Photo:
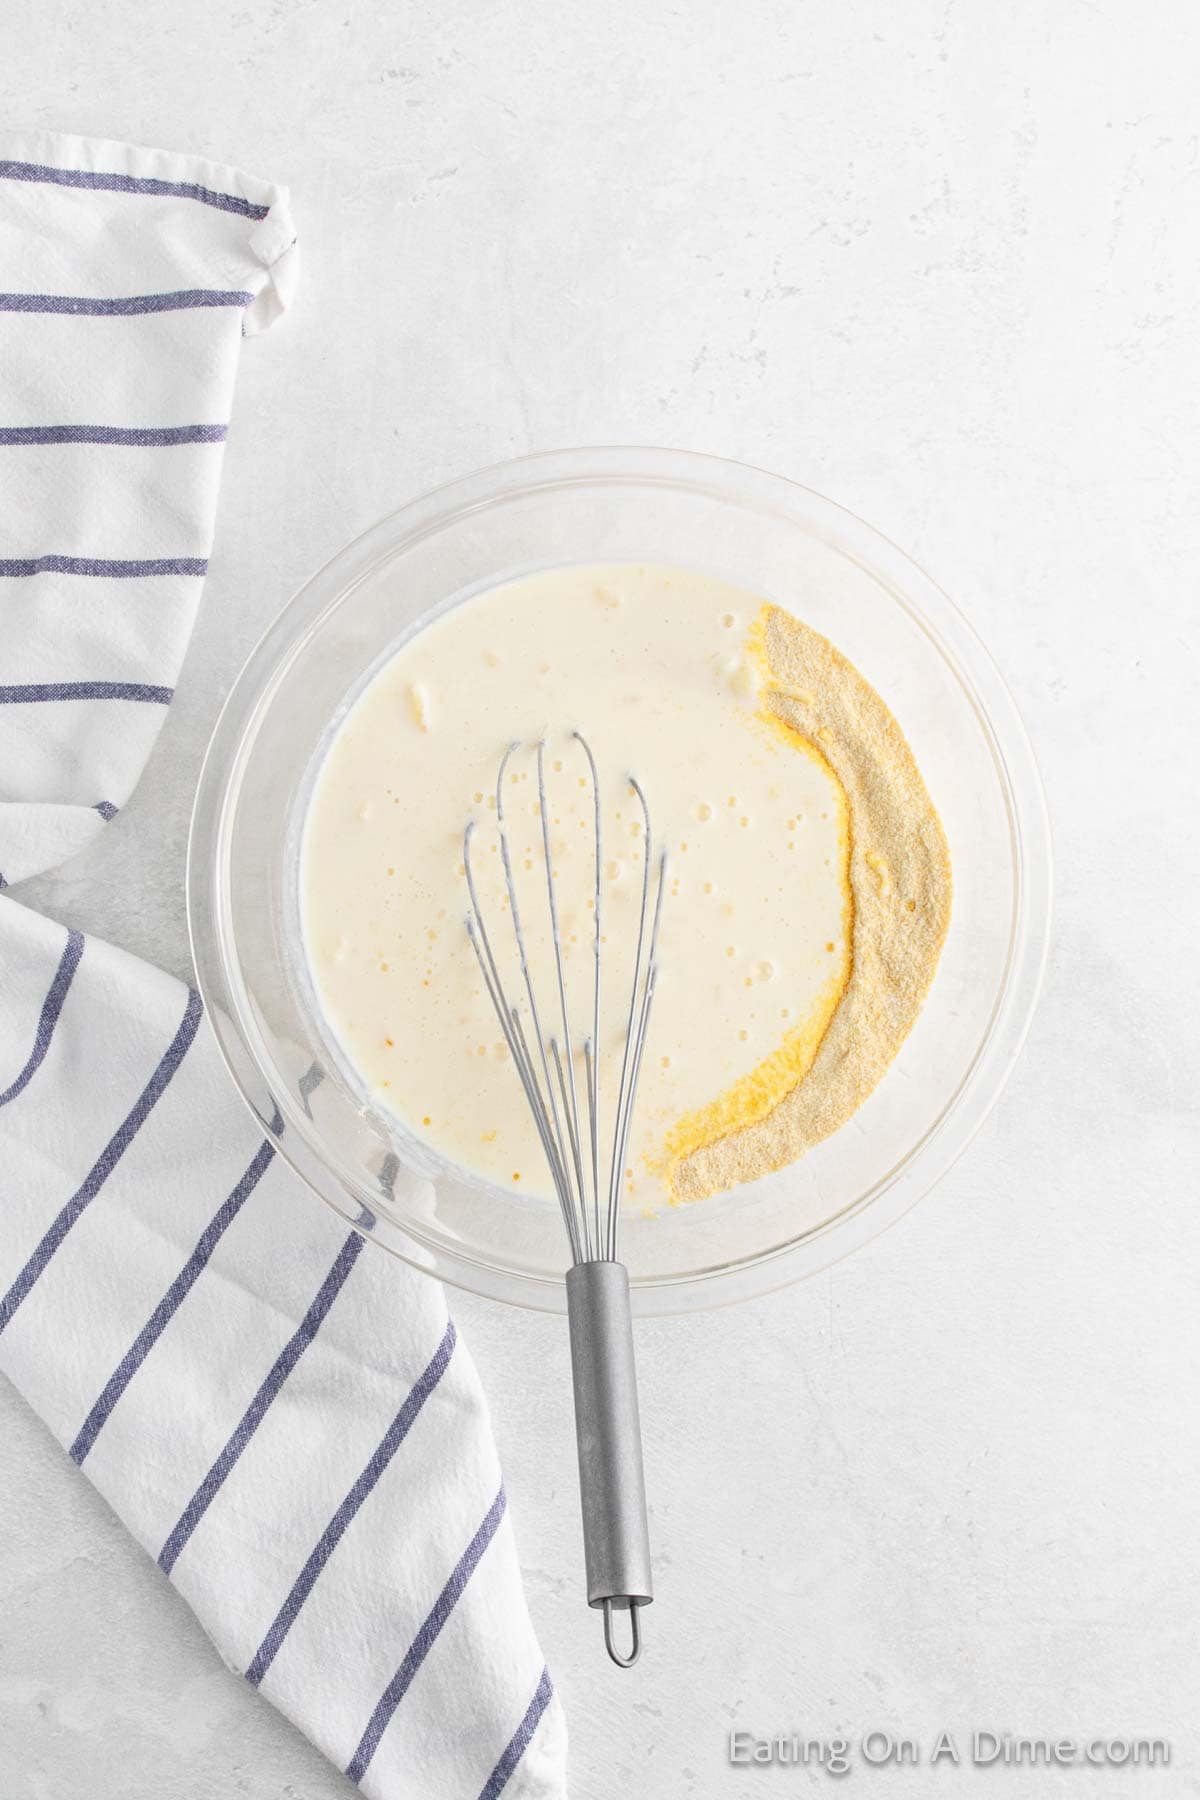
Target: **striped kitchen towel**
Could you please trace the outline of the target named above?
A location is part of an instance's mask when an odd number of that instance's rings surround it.
[[[192,1606],[224,1656],[372,1796],[559,1798],[565,1791],[565,1726],[528,1616],[483,1392],[437,1286],[348,1234],[263,1140],[230,1085],[195,992],[117,949],[54,925],[6,895],[0,905],[0,1364]],[[0,872],[9,884],[54,865],[95,837],[133,789],[170,700],[206,567],[239,342],[287,305],[297,265],[285,193],[223,167],[109,143],[43,136],[7,146],[0,167],[0,707]]]

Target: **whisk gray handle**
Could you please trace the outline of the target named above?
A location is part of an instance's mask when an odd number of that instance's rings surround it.
[[[598,1259],[573,1266],[566,1277],[585,1556],[589,1606],[604,1608],[606,1645],[611,1658],[623,1667],[634,1663],[640,1651],[639,1609],[653,1598],[628,1276],[622,1263]],[[631,1650],[623,1655],[613,1642],[613,1610],[630,1611]]]

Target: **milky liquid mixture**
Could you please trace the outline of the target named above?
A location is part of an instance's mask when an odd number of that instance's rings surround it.
[[[478,820],[472,852],[483,910],[513,998],[521,993],[495,830],[497,768],[510,742],[545,740],[551,840],[575,1046],[590,1032],[593,955],[594,814],[588,764],[570,731],[583,732],[598,761],[603,799],[601,1079],[601,1144],[612,1125],[646,852],[640,811],[626,778],[636,774],[669,854],[658,980],[623,1187],[630,1202],[654,1209],[670,1195],[672,1167],[796,1085],[811,1061],[847,980],[850,959],[845,796],[822,754],[773,732],[758,708],[754,631],[762,600],[724,583],[675,568],[622,565],[558,568],[513,581],[463,603],[416,636],[374,677],[335,736],[315,786],[302,846],[302,912],[308,959],[326,1017],[371,1096],[438,1153],[503,1188],[550,1193],[544,1156],[465,930],[464,823]],[[535,760],[531,749],[509,762],[504,799],[519,903],[547,1015],[557,996],[549,943]]]

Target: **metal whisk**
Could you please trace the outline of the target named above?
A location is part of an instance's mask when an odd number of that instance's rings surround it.
[[[504,782],[510,761],[522,744],[510,743],[499,765],[496,787],[497,829],[508,907],[524,993],[515,1003],[506,992],[480,903],[471,861],[474,820],[466,826],[463,854],[470,905],[466,929],[538,1132],[566,1228],[572,1264],[566,1277],[587,1585],[589,1606],[603,1608],[606,1649],[618,1666],[630,1667],[641,1653],[640,1609],[653,1599],[627,1270],[617,1259],[621,1183],[655,984],[667,852],[654,852],[648,803],[636,778],[627,778],[641,808],[644,836],[637,939],[607,1171],[604,1181],[599,1067],[600,1057],[603,836],[601,791],[595,758],[582,734],[573,732],[589,767],[594,811],[593,967],[590,1034],[582,1041],[584,1103],[580,1109],[551,843],[543,738],[535,744],[538,799],[555,993],[545,1014],[539,1005],[514,878],[504,806]],[[619,1651],[614,1638],[613,1613],[630,1611],[630,1649]],[[651,914],[651,863],[657,859],[657,890]]]

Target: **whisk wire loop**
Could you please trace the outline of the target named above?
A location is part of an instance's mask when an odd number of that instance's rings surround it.
[[[488,995],[528,1102],[564,1219],[573,1263],[617,1259],[622,1182],[649,1018],[658,976],[657,948],[666,874],[666,852],[657,858],[657,891],[651,908],[652,819],[644,791],[635,777],[627,778],[642,812],[642,873],[635,956],[611,1129],[612,1159],[604,1182],[601,1168],[600,1039],[603,918],[603,804],[597,765],[588,741],[576,730],[571,735],[587,759],[592,797],[593,831],[591,1033],[583,1039],[583,1106],[580,1101],[551,833],[543,736],[534,746],[546,903],[556,996],[547,1015],[540,1008],[514,870],[504,790],[512,759],[523,746],[516,739],[504,750],[496,780],[497,834],[512,934],[524,995],[520,1004],[510,999],[483,912],[472,862],[473,820],[465,829],[463,855],[470,905],[467,928]],[[545,1019],[556,1015],[555,1030],[547,1030]]]
[[[584,752],[589,766],[594,817],[593,950],[593,1010],[591,1039],[584,1046],[589,1112],[593,1206],[594,1243],[598,1255],[601,1242],[601,1213],[599,1147],[600,1131],[598,1069],[600,1034],[603,856],[602,809],[599,776],[591,748],[586,739],[576,730],[571,734]]]
[[[538,740],[536,748],[538,798],[548,904],[562,1030],[564,1055],[560,1056],[558,1046],[552,1037],[550,1044],[557,1068],[579,1200],[584,1241],[588,1261],[592,1254],[581,1151],[579,1113],[556,894],[545,779],[545,738]]]
[[[665,850],[660,860],[658,894],[645,984],[639,1004],[648,911],[651,855],[651,824],[648,804],[639,782],[631,775],[628,783],[639,801],[643,817],[643,848],[641,894],[636,951],[630,1001],[629,1018],[624,1041],[610,1172],[607,1257],[615,1261],[621,1187],[641,1050],[644,1041],[656,971],[655,954],[665,872]]]
[[[513,754],[521,747],[519,741],[510,742],[500,763],[496,787],[496,806],[500,851],[516,947],[545,1085],[546,1100],[541,1102],[541,1091],[535,1082],[533,1090],[542,1105],[556,1152],[552,1173],[557,1169],[557,1180],[565,1184],[559,1191],[565,1214],[569,1211],[573,1221],[568,1233],[581,1245],[583,1240],[575,1220],[574,1202],[566,1176],[568,1159],[563,1124],[550,1072],[550,1059],[548,1042],[542,1026],[526,946],[526,941],[513,873],[503,795],[504,778]],[[506,1011],[515,1011],[506,1001]]]

